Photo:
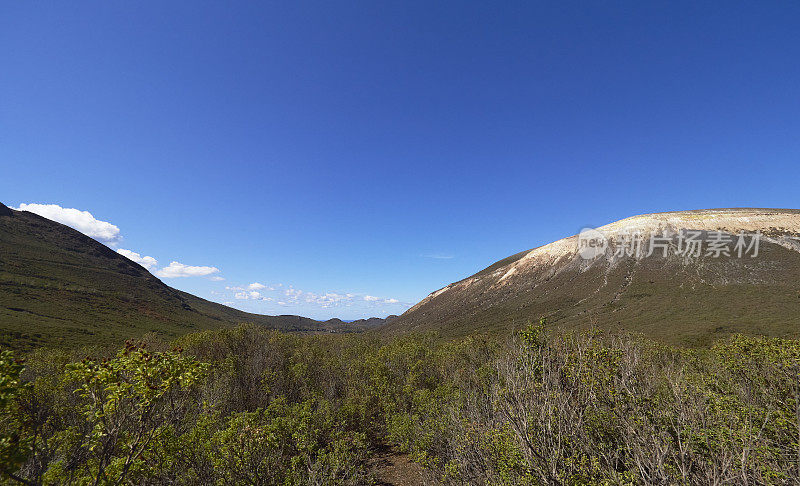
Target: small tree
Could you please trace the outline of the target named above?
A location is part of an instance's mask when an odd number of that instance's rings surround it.
[[[65,437],[64,443],[79,443],[82,460],[79,464],[61,468],[59,473],[76,480],[75,475],[94,484],[120,484],[133,473],[144,472],[146,454],[163,435],[183,417],[189,404],[188,390],[207,373],[207,364],[184,357],[181,349],[160,353],[151,353],[139,344],[128,342],[115,358],[98,361],[88,359],[67,368],[67,379],[77,382],[78,386],[75,392],[83,402],[82,411],[88,426],[82,430],[72,429],[72,437]]]
[[[30,451],[29,439],[26,435],[24,420],[20,412],[18,398],[31,386],[22,382],[20,376],[24,368],[22,360],[16,359],[11,351],[1,351],[0,356],[0,473],[19,482],[26,483],[26,481],[15,474],[25,461]]]

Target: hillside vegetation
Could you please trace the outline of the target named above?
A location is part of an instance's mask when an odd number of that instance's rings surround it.
[[[23,363],[8,351],[0,355],[0,463],[6,484],[233,484],[295,485],[371,484],[367,460],[377,450],[388,445],[410,454],[423,468],[431,484],[463,485],[470,484],[782,484],[799,479],[800,463],[800,341],[734,336],[706,349],[673,348],[629,335],[551,333],[542,323],[503,341],[476,336],[448,342],[431,335],[411,335],[385,340],[366,335],[290,335],[251,326],[190,334],[168,343],[153,335],[120,350],[36,351]]]
[[[142,267],[106,246],[71,228],[29,212],[11,210],[0,203],[0,346],[28,349],[39,346],[76,346],[101,343],[116,343],[151,332],[160,334],[168,339],[193,331],[230,327],[240,323],[249,322],[280,330],[306,332],[333,331],[342,332],[364,330],[381,324],[383,320],[365,320],[347,323],[337,320],[322,322],[299,316],[265,316],[243,312],[169,287]]]
[[[578,254],[579,236],[569,237],[504,259],[475,274],[434,292],[383,328],[388,333],[436,331],[448,336],[463,337],[475,332],[507,333],[529,321],[545,316],[553,326],[566,330],[596,328],[639,332],[664,343],[693,346],[706,346],[722,337],[737,333],[800,338],[800,211],[788,209],[720,209],[651,214],[629,218],[599,228],[612,242],[603,254],[587,261]],[[709,232],[720,232],[735,241],[740,233],[761,234],[757,257],[753,253],[739,257],[735,252],[716,256],[707,254]],[[651,237],[669,232],[672,236],[667,253],[618,254],[620,235],[639,233],[645,245]],[[681,243],[676,235],[681,230],[704,231],[705,244],[699,256],[690,258],[680,255]]]

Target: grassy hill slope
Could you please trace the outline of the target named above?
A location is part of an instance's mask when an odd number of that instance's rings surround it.
[[[334,319],[325,323],[298,316],[266,316],[247,313],[191,295],[167,286],[142,267],[102,244],[68,227],[29,212],[12,210],[0,204],[0,345],[22,348],[47,344],[68,345],[113,342],[151,332],[166,336],[176,336],[190,331],[218,328],[244,322],[250,322],[286,331],[354,331],[373,327],[383,321],[358,321],[348,324]]]
[[[473,275],[433,293],[408,311],[382,328],[385,333],[436,330],[446,336],[461,336],[476,332],[504,332],[545,316],[550,326],[563,329],[586,328],[623,329],[643,333],[652,338],[675,344],[703,345],[734,332],[775,336],[800,336],[800,215],[798,210],[777,210],[736,209],[665,213],[630,218],[599,229],[609,232],[628,229],[643,231],[645,235],[665,228],[710,231],[720,230],[735,235],[740,231],[764,233],[757,258],[715,258],[704,255],[689,262],[674,254],[678,243],[675,238],[668,259],[655,254],[650,257],[615,257],[609,252],[593,260],[584,260],[577,253],[578,237],[574,236],[504,259]]]

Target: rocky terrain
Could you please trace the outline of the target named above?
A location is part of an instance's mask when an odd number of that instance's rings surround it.
[[[446,335],[462,335],[477,331],[493,332],[515,328],[529,321],[547,317],[549,325],[562,328],[597,327],[627,329],[669,342],[684,344],[705,344],[723,335],[739,332],[781,336],[798,336],[800,329],[800,211],[785,209],[715,209],[642,215],[628,218],[596,229],[608,238],[608,247],[594,258],[584,259],[579,252],[580,236],[576,235],[506,258],[471,276],[434,292],[384,328],[386,332],[436,330]],[[698,234],[704,245],[699,255],[686,254],[686,239],[680,236],[687,231]],[[722,237],[728,239],[727,254],[708,254],[710,240]],[[620,250],[626,243],[626,235],[638,235],[644,248],[642,252]],[[651,238],[665,238],[667,249],[660,248],[648,255],[647,245]],[[741,234],[745,243],[740,256],[735,246]],[[759,231],[756,257],[751,241]]]

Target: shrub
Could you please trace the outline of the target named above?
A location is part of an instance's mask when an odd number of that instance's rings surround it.
[[[113,358],[100,361],[89,359],[70,365],[65,374],[65,379],[77,387],[74,392],[79,398],[78,406],[85,422],[67,428],[57,435],[57,441],[62,444],[62,458],[48,471],[45,480],[70,482],[88,480],[94,483],[121,483],[131,476],[143,476],[147,474],[147,456],[170,432],[172,428],[183,420],[190,406],[188,396],[192,388],[206,373],[207,365],[182,356],[180,351],[151,353],[141,346],[130,342]]]
[[[707,349],[679,349],[660,345],[635,336],[598,333],[554,334],[542,320],[506,341],[477,336],[449,343],[432,334],[383,340],[369,335],[289,335],[250,326],[184,336],[177,342],[185,351],[151,339],[147,346],[131,343],[113,357],[79,360],[64,352],[36,352],[24,366],[8,352],[0,353],[0,471],[5,479],[30,484],[369,484],[367,460],[372,451],[392,446],[423,466],[428,481],[454,485],[605,484],[783,484],[800,478],[800,341],[736,336]]]
[[[22,360],[16,359],[12,351],[1,351],[0,356],[0,472],[15,479],[19,479],[15,473],[26,460],[31,450],[30,437],[26,435],[26,421],[20,410],[19,400],[23,394],[29,390],[29,385],[22,382],[20,376],[24,368]]]

